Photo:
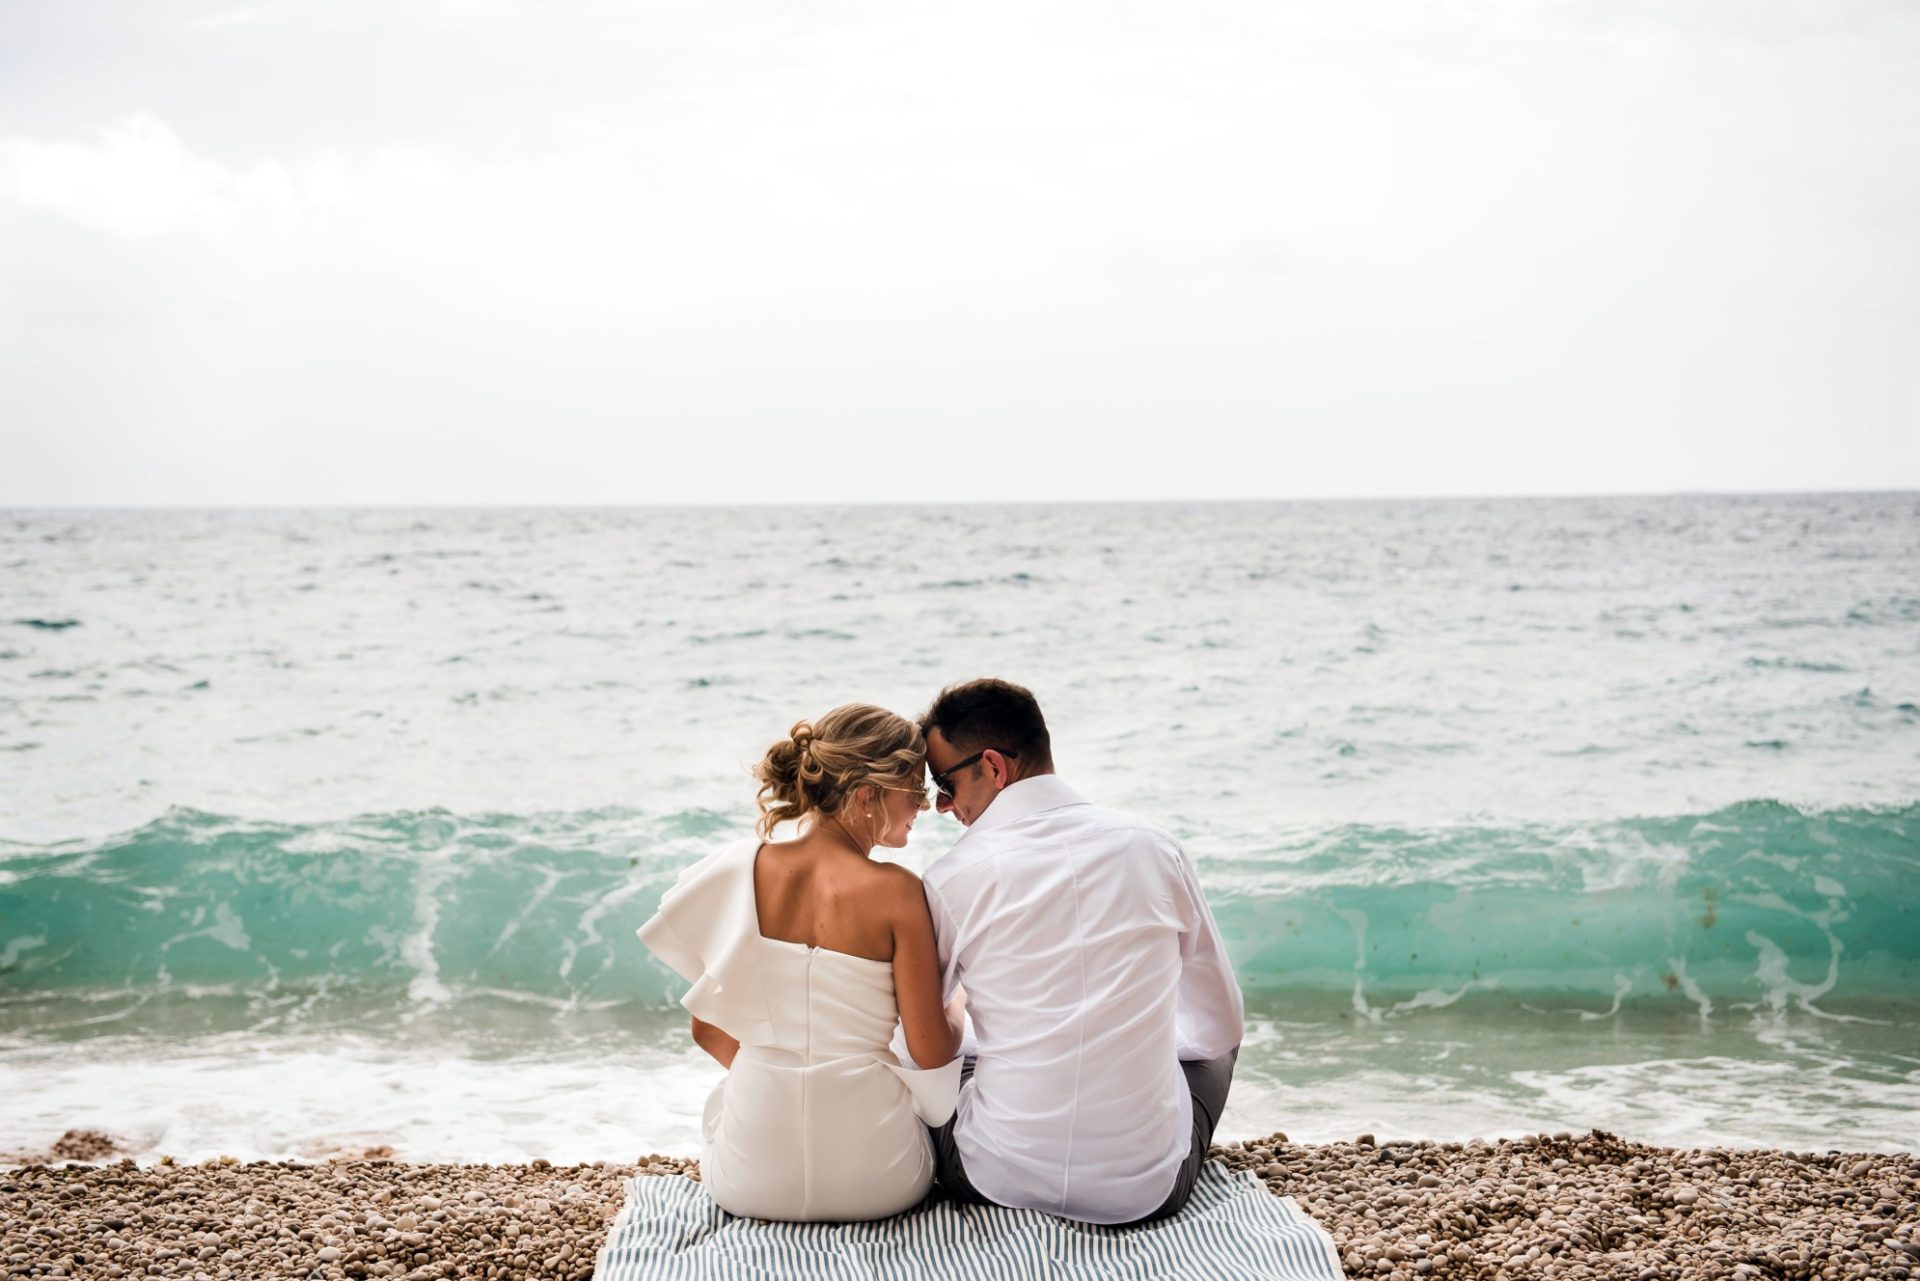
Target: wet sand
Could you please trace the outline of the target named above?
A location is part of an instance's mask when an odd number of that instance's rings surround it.
[[[1654,1148],[1596,1133],[1473,1143],[1289,1144],[1280,1135],[1219,1147],[1214,1155],[1293,1197],[1333,1234],[1349,1276],[1411,1281],[1421,1278],[1736,1278],[1888,1278],[1903,1281],[1920,1272],[1920,1157],[1896,1155]],[[351,1278],[587,1278],[631,1175],[698,1173],[692,1160],[650,1155],[633,1164],[411,1165],[377,1157],[316,1163],[215,1161],[193,1165],[116,1162],[111,1138],[71,1133],[47,1152],[7,1157],[35,1162],[0,1171],[0,1270],[8,1277]]]

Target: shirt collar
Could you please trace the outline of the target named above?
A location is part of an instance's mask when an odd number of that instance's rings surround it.
[[[990,830],[1045,811],[1072,805],[1084,805],[1090,803],[1057,775],[1047,774],[1033,776],[1017,781],[1002,789],[984,812],[979,815],[963,836]]]

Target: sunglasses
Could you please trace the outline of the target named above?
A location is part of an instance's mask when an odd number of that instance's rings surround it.
[[[929,771],[933,782],[940,797],[950,801],[954,799],[952,780],[959,772],[980,761],[988,750],[998,749],[984,749],[940,772]],[[1014,752],[1001,751],[1001,755],[1010,758],[1016,758],[1018,754]]]
[[[884,784],[877,784],[881,789],[902,792],[911,796],[920,808],[925,809],[931,804],[928,790],[925,785],[906,787]]]

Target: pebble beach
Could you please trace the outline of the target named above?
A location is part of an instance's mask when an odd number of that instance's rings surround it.
[[[1491,1141],[1293,1144],[1280,1134],[1217,1147],[1213,1156],[1293,1198],[1331,1232],[1349,1276],[1405,1281],[1423,1278],[1761,1279],[1908,1278],[1920,1269],[1920,1159],[1914,1155],[1652,1147],[1596,1131]],[[8,1277],[255,1279],[485,1278],[489,1281],[585,1281],[633,1175],[699,1176],[695,1161],[652,1153],[631,1164],[410,1164],[376,1156],[306,1163],[215,1160],[191,1165],[114,1160],[110,1136],[72,1131],[45,1153],[8,1155],[17,1164],[0,1171],[0,1256]]]

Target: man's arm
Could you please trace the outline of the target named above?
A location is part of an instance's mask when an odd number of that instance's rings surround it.
[[[1174,851],[1179,893],[1184,899],[1190,926],[1180,936],[1181,969],[1176,1000],[1176,1034],[1178,1059],[1196,1061],[1220,1058],[1239,1045],[1244,1037],[1244,1008],[1242,995],[1190,857],[1176,843]]]
[[[974,1053],[976,1047],[967,1011],[968,1001],[957,956],[958,948],[957,931],[950,913],[934,887],[923,880],[923,888],[934,929],[946,1018],[960,1048],[957,1052],[963,1055]]]
[[[952,918],[931,880],[922,878],[922,888],[933,927],[941,979],[942,1000],[952,1014],[956,994],[961,988],[957,951],[956,929]],[[960,1009],[964,1009],[964,995]]]

